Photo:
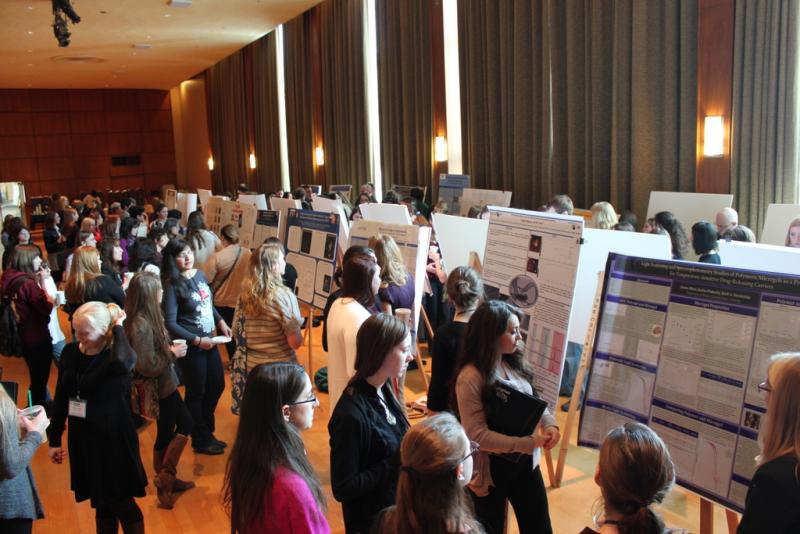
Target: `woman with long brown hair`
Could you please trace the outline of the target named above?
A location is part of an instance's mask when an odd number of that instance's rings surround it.
[[[760,434],[761,452],[757,459],[757,469],[752,479],[745,503],[745,509],[738,532],[744,534],[768,532],[772,534],[800,533],[800,353],[784,353],[772,356],[768,367],[766,380],[759,385],[759,389],[765,393],[767,410]]]
[[[554,417],[546,411],[533,435],[529,436],[510,436],[489,429],[490,406],[487,402],[498,382],[527,394],[536,396],[533,384],[533,373],[518,346],[522,339],[519,330],[522,313],[516,308],[502,301],[489,301],[479,306],[468,322],[463,341],[462,355],[455,385],[456,404],[461,421],[469,438],[479,443],[480,450],[475,456],[475,476],[469,485],[478,518],[490,534],[500,534],[504,531],[506,519],[506,500],[513,507],[521,532],[540,532],[544,534],[552,532],[546,492],[539,464],[540,448],[550,449],[558,443],[560,434]]]
[[[394,395],[390,382],[403,374],[412,356],[410,351],[411,337],[405,322],[387,314],[380,314],[368,317],[357,331],[355,372],[335,407],[329,422],[331,482],[334,497],[342,504],[347,534],[368,533],[376,515],[384,508],[394,504],[399,464],[398,450],[409,425],[404,410]]]
[[[373,531],[377,534],[451,534],[462,533],[479,534],[483,532],[483,528],[473,515],[471,502],[464,488],[471,478],[473,467],[472,457],[477,450],[477,444],[470,441],[455,417],[449,413],[440,413],[411,427],[403,439],[400,450],[401,466],[397,488],[396,505],[385,510]]]
[[[300,433],[312,427],[314,411],[319,405],[307,373],[295,362],[278,362],[258,365],[249,373],[241,408],[240,422],[234,444],[227,464],[223,489],[223,503],[231,516],[231,534],[281,534],[291,532],[310,534],[328,534],[330,530],[325,516],[326,502],[321,486],[308,457]]]
[[[194,482],[187,482],[176,478],[178,463],[192,429],[193,421],[177,389],[179,383],[174,364],[176,358],[186,357],[187,343],[172,343],[167,332],[160,306],[163,294],[159,276],[150,272],[141,272],[132,277],[126,297],[126,309],[127,319],[123,327],[132,346],[138,356],[134,370],[133,385],[137,394],[137,404],[133,406],[135,414],[157,420],[157,434],[153,449],[153,462],[158,501],[162,508],[172,509],[174,503],[174,492],[184,491],[195,486]]]

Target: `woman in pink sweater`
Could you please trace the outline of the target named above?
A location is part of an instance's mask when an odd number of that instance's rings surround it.
[[[329,534],[330,530],[325,515],[325,500],[320,483],[307,456],[300,432],[312,426],[314,410],[319,404],[313,391],[311,382],[303,367],[293,362],[279,362],[258,365],[249,373],[240,410],[240,422],[235,442],[228,461],[223,489],[223,501],[231,516],[231,534],[259,534],[291,532],[297,534]]]

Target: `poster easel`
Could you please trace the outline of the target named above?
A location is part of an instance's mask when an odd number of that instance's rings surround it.
[[[305,331],[303,334],[303,345],[307,342],[308,356],[308,361],[307,372],[313,379],[314,373],[312,366],[312,347],[313,339],[312,332],[315,307],[306,303],[302,303],[302,306],[308,310],[308,314],[306,318],[306,326]]]
[[[706,498],[700,497],[700,534],[713,534],[714,530],[714,503]],[[728,534],[736,534],[738,528],[739,518],[737,513],[726,508],[725,511],[728,529]]]
[[[552,488],[558,488],[561,484],[571,435],[577,414],[583,382],[590,366],[590,362],[598,319],[600,304],[602,298],[603,278],[603,271],[598,271],[597,276],[596,290],[590,319],[585,338],[579,366],[576,376],[564,431],[561,438],[561,442],[555,476],[550,478]]]

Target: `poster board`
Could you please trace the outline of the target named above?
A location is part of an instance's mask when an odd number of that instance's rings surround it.
[[[176,202],[177,210],[181,211],[181,225],[186,226],[188,222],[188,218],[189,214],[197,210],[198,195],[193,193],[186,193],[178,192]]]
[[[221,220],[222,206],[225,199],[215,196],[213,196],[208,198],[206,205],[204,205],[204,217],[207,228],[214,233],[219,236],[222,228],[224,225]]]
[[[611,254],[607,263],[599,323],[595,340],[590,379],[581,418],[578,445],[598,448],[608,430],[629,421],[639,421],[656,431],[668,446],[675,465],[678,484],[728,508],[741,512],[755,468],[754,458],[759,452],[758,431],[766,411],[765,397],[756,386],[764,379],[769,356],[777,352],[796,349],[800,342],[800,277],[702,264],[648,259]]]
[[[240,237],[240,245],[246,248],[254,248],[253,239],[258,210],[254,205],[245,203],[226,201],[226,203],[233,204],[232,213],[230,224],[238,225]]]
[[[443,201],[447,203],[449,213],[455,215],[460,214],[461,197],[465,188],[469,188],[470,184],[470,176],[461,174],[440,174],[439,179],[438,200]]]
[[[288,212],[286,245],[288,252],[285,260],[296,268],[298,275],[295,291],[299,300],[320,309],[324,308],[331,290],[336,262],[336,254],[339,225],[339,214],[289,208]]]
[[[164,203],[168,209],[177,209],[177,190],[169,188],[164,190]]]
[[[444,269],[447,273],[460,266],[471,266],[480,272],[484,262],[484,255],[489,227],[489,221],[484,219],[473,219],[457,216],[434,213],[432,217],[432,223],[438,244],[441,250]],[[470,236],[466,240],[465,236]]]
[[[759,239],[759,243],[779,246],[785,246],[785,242],[788,231],[789,225],[793,219],[800,217],[800,205],[796,204],[770,204],[767,209],[763,228]]]
[[[524,315],[519,325],[524,342],[524,355],[534,368],[534,384],[540,396],[547,402],[552,412],[556,408],[568,336],[569,320],[581,247],[580,242],[584,221],[578,217],[537,212],[491,206],[489,210],[489,227],[482,275],[487,298],[504,300],[520,308]]]
[[[612,252],[656,259],[671,259],[671,242],[668,235],[664,235],[583,228],[583,243],[578,266],[578,273],[575,286],[575,293],[578,297],[574,299],[570,318],[569,341],[579,344],[584,343],[592,308],[592,301],[584,296],[595,294],[597,286],[597,273],[605,269],[608,254]]]
[[[390,235],[395,241],[403,256],[406,267],[414,278],[415,288],[414,311],[414,325],[419,325],[420,311],[424,284],[427,277],[426,269],[431,233],[431,228],[412,225],[398,225],[369,220],[362,219],[354,221],[350,231],[350,238],[348,247],[356,245],[367,246],[370,238],[379,234]],[[416,343],[412,343],[413,349],[416,352]]]
[[[359,206],[363,219],[368,220],[391,224],[408,225],[412,224],[410,215],[406,206],[399,204],[365,203]]]
[[[341,199],[330,199],[319,196],[315,196],[312,201],[312,206],[315,211],[330,213],[337,213],[339,216],[339,238],[338,247],[343,256],[349,237],[349,224],[343,208]]]
[[[257,210],[252,239],[251,244],[251,248],[256,248],[261,246],[267,238],[274,237],[278,237],[280,222],[280,212],[272,210]]]
[[[789,247],[732,241],[718,240],[719,252],[722,265],[737,268],[796,275],[800,275],[800,249]]]
[[[212,190],[202,189],[198,188],[197,191],[198,201],[201,206],[206,207],[208,200],[213,194]]]
[[[268,209],[266,196],[263,194],[240,194],[237,198],[238,202],[244,204],[248,204],[253,205],[259,210],[266,210]]]
[[[337,193],[341,195],[346,201],[352,203],[352,197],[351,199],[352,189],[352,184],[340,184],[338,185],[331,185],[329,189],[329,193]]]
[[[687,233],[687,237],[691,235],[691,228],[697,222],[705,220],[714,225],[717,212],[723,208],[732,206],[733,195],[726,194],[693,193],[681,192],[651,191],[647,212],[647,218],[651,218],[660,211],[671,211],[681,223]],[[689,256],[696,257],[692,251]]]
[[[399,202],[405,199],[411,197],[411,191],[414,189],[420,189],[423,193],[423,200],[427,194],[427,186],[419,185],[409,185],[393,184],[391,190],[397,194]]]
[[[459,214],[463,216],[467,216],[471,207],[476,206],[482,207],[487,206],[509,207],[511,202],[512,192],[504,191],[464,188],[460,203],[460,209]]]
[[[278,237],[285,243],[286,241],[286,222],[288,215],[288,210],[293,208],[296,209],[301,209],[301,201],[293,199],[287,199],[275,197],[269,198],[270,209],[281,212]]]
[[[160,197],[165,204],[166,204],[167,195],[167,191],[171,189],[176,190],[176,185],[174,184],[162,184],[160,188]]]

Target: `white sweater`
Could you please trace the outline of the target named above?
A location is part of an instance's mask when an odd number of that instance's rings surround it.
[[[369,311],[352,298],[339,298],[332,304],[327,321],[328,361],[328,384],[332,412],[349,380],[355,373],[354,367],[356,356],[356,338],[359,328],[370,315]]]

